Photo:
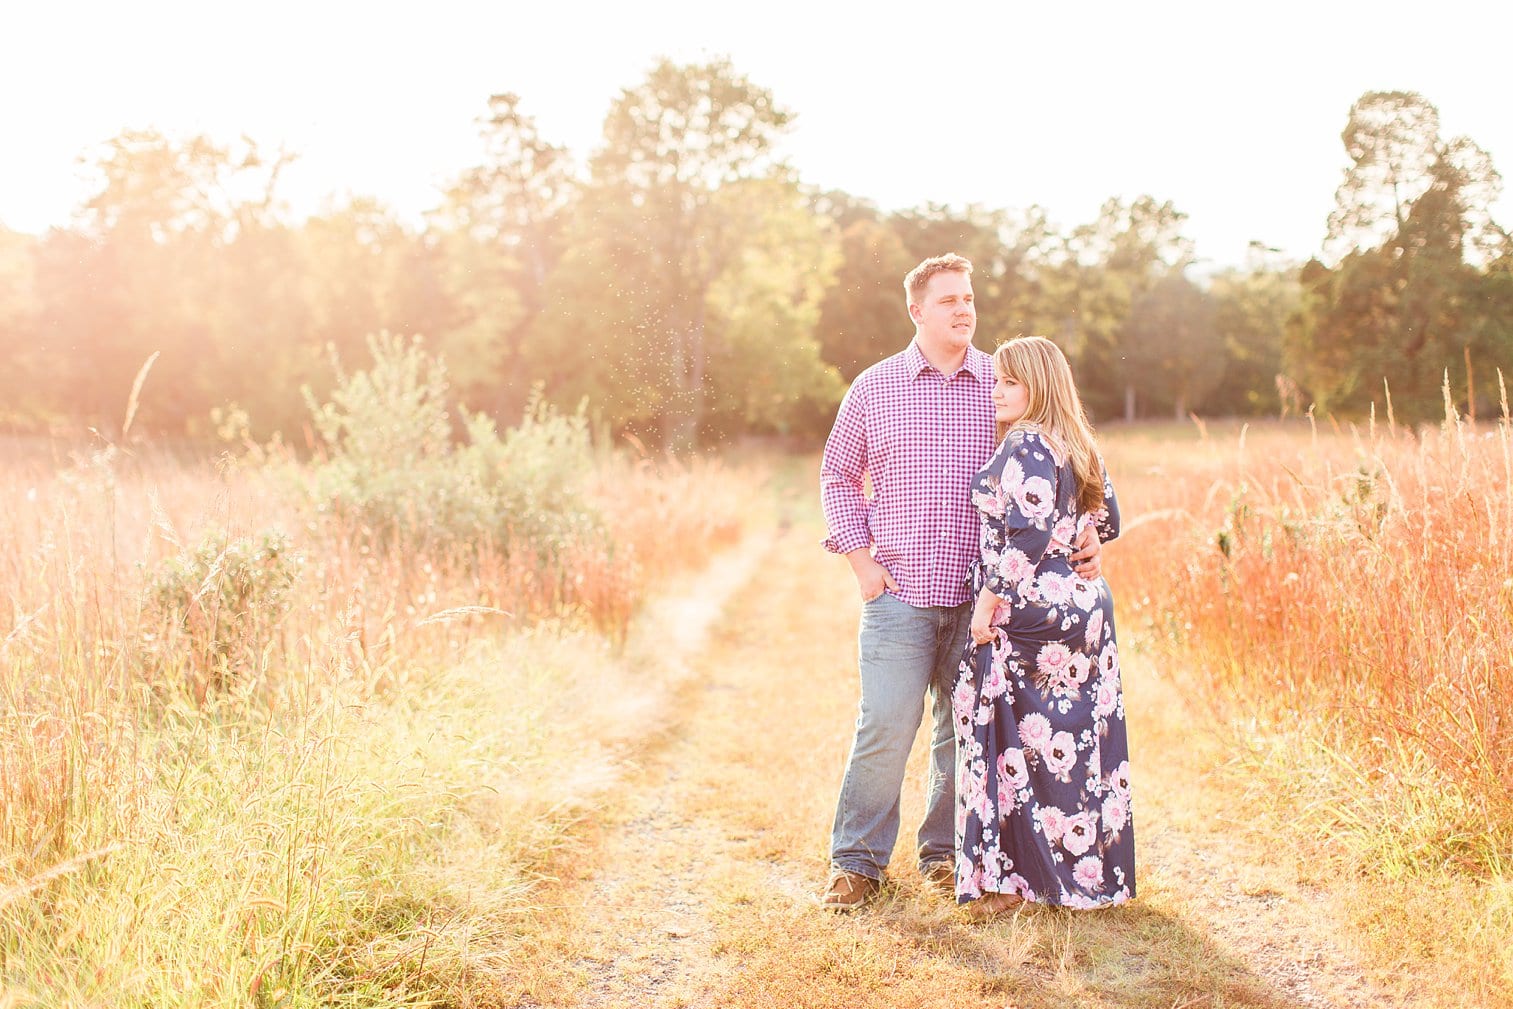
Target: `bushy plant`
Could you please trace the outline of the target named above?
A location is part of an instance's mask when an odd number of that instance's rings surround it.
[[[460,411],[463,439],[456,438],[448,406],[449,386],[444,362],[424,350],[420,340],[381,334],[369,340],[372,368],[347,375],[338,366],[338,383],[328,403],[318,404],[306,393],[325,455],[312,468],[313,492],[320,507],[357,522],[379,537],[424,542],[468,542],[488,535],[508,549],[529,549],[554,558],[568,545],[595,534],[600,525],[596,509],[584,498],[583,485],[593,463],[587,422],[581,413],[564,416],[535,397],[521,424],[500,434],[487,416]]]
[[[211,687],[238,681],[263,673],[280,623],[288,612],[302,560],[282,533],[269,531],[260,536],[231,539],[217,535],[161,565],[148,583],[145,605],[146,653],[155,664],[181,666],[191,686],[201,694]]]
[[[492,421],[482,414],[464,415],[468,442],[458,453],[457,463],[471,484],[486,489],[480,502],[488,511],[479,524],[502,533],[512,542],[525,542],[554,555],[570,544],[598,534],[601,528],[597,507],[586,498],[586,478],[593,466],[587,422],[581,412],[565,416],[534,395],[521,422],[499,435]]]

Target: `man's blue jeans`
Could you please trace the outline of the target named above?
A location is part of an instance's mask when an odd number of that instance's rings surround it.
[[[970,624],[970,602],[956,607],[912,607],[886,592],[863,606],[859,637],[860,707],[854,740],[838,800],[832,833],[831,866],[879,880],[890,858],[900,827],[900,796],[909,753],[922,718],[926,693],[930,693],[933,728],[926,782],[926,808],[917,839],[920,867],[939,861],[954,863],[954,735],[951,695]]]

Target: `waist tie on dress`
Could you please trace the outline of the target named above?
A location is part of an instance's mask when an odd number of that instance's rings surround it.
[[[984,586],[986,579],[986,573],[980,555],[969,563],[967,576],[965,582],[969,589],[970,595],[974,600]]]

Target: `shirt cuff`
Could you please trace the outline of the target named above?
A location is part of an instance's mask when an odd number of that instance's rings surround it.
[[[844,555],[856,549],[867,549],[870,545],[865,536],[859,533],[849,533],[851,534],[831,535],[822,540],[821,544],[827,551],[835,554]]]

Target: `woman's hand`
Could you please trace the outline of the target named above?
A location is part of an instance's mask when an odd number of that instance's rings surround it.
[[[994,633],[988,619],[979,617],[974,612],[972,620],[970,631],[973,642],[979,646],[988,644],[994,639]]]
[[[971,617],[970,630],[972,641],[979,646],[987,644],[994,640],[995,634],[991,621],[1001,600],[993,593],[985,588],[980,592]]]

